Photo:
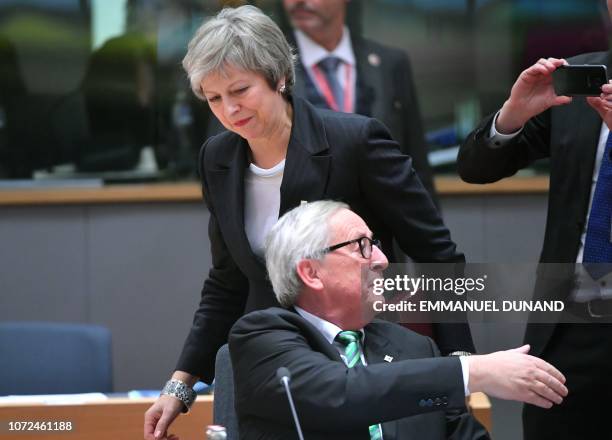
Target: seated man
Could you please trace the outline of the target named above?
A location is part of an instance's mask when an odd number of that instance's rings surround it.
[[[374,319],[372,286],[374,279],[381,276],[388,263],[364,221],[344,204],[330,201],[319,201],[300,206],[284,215],[270,232],[266,246],[266,265],[277,299],[284,308],[272,308],[247,314],[235,324],[230,333],[229,346],[234,369],[236,406],[241,438],[295,438],[294,426],[287,397],[276,375],[278,367],[286,367],[292,374],[291,387],[296,408],[306,439],[392,439],[399,438],[442,439],[446,438],[485,439],[489,435],[465,410],[465,396],[470,392],[482,391],[497,397],[528,402],[547,408],[559,403],[567,393],[563,375],[548,363],[527,354],[528,346],[481,356],[441,358],[432,340],[394,324]]]

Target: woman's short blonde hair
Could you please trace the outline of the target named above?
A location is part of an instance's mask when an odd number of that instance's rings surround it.
[[[225,8],[214,17],[205,22],[196,32],[189,44],[187,53],[182,63],[190,81],[192,90],[198,98],[205,100],[201,87],[202,80],[210,73],[221,72],[228,65],[244,70],[257,72],[263,75],[272,89],[276,89],[283,78],[285,86],[284,94],[289,96],[294,80],[294,63],[295,57],[291,48],[279,27],[259,9],[250,5],[237,8]]]

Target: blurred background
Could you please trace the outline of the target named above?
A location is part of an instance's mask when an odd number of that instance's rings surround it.
[[[202,283],[211,264],[206,225],[210,215],[201,202],[196,175],[196,157],[201,144],[219,128],[204,103],[194,99],[180,64],[194,29],[225,5],[241,5],[242,1],[183,0],[0,0],[0,321],[43,321],[97,324],[112,331],[112,385],[115,392],[141,388],[160,389],[173,370],[197,304]],[[499,109],[518,73],[541,57],[565,57],[609,48],[609,23],[604,0],[350,0],[347,22],[352,32],[404,50],[410,55],[427,141],[430,162],[437,174],[453,176],[458,144],[482,117]],[[544,186],[507,191],[453,191],[460,183],[453,179],[439,193],[445,222],[470,262],[536,263],[541,246],[546,213],[547,163],[539,163],[522,174],[543,175]],[[487,352],[519,345],[523,334],[523,324],[502,323],[471,326],[478,351]],[[521,439],[520,404],[493,401],[494,438],[504,440]],[[86,187],[94,185],[100,192],[82,192],[78,199],[56,198],[51,192],[10,198],[15,187]],[[280,0],[252,1],[284,27],[288,26]],[[118,184],[139,190],[129,199],[111,191]],[[169,185],[189,192],[188,196],[168,194]]]
[[[239,5],[248,2],[199,0],[0,0],[0,180],[30,179],[43,180],[98,178],[102,183],[195,180],[195,160],[200,144],[218,129],[205,104],[194,99],[180,65],[189,38],[202,21],[225,5]],[[541,57],[567,57],[580,53],[608,49],[608,18],[603,0],[351,0],[347,22],[352,32],[407,51],[412,61],[432,167],[439,173],[454,173],[455,147],[480,118],[500,107],[517,73]],[[251,1],[268,13],[285,29],[288,25],[279,0]]]

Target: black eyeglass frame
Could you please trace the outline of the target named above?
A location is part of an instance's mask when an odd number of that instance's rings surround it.
[[[380,240],[371,238],[366,236],[362,236],[355,239],[336,244],[326,248],[322,249],[322,253],[326,254],[343,247],[349,245],[353,243],[358,243],[361,254],[364,259],[370,259],[372,254],[372,250],[373,246],[381,248],[381,244]],[[369,241],[369,254],[370,255],[366,256],[366,245],[364,240]]]

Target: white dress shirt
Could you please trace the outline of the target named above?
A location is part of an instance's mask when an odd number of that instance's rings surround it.
[[[356,74],[356,64],[355,57],[350,38],[350,32],[345,25],[341,39],[337,47],[331,52],[320,46],[301,31],[297,29],[294,31],[301,61],[304,66],[307,73],[314,84],[318,85],[313,69],[320,61],[327,57],[332,56],[337,57],[343,61],[337,71],[337,78],[342,88],[346,90],[348,85],[350,92],[352,107],[351,109],[346,109],[347,112],[355,112]],[[350,69],[350,84],[346,85],[347,69]]]
[[[284,174],[285,160],[283,160],[270,169],[263,169],[251,163],[246,171],[244,180],[245,190],[245,198],[244,215],[245,231],[251,248],[256,255],[263,257],[265,239],[268,233],[278,220],[280,208],[280,188]]]

